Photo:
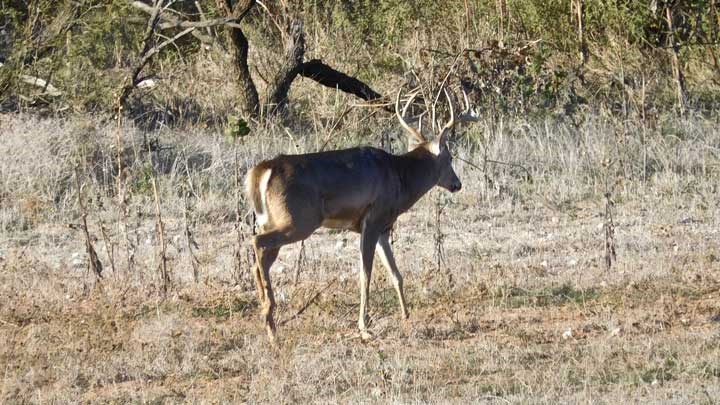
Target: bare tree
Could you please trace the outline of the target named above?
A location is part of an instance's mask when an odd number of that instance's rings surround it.
[[[258,115],[260,108],[258,92],[250,74],[248,63],[248,56],[249,44],[247,39],[239,25],[234,25],[225,27],[225,33],[227,41],[231,49],[234,65],[235,73],[234,71],[235,78],[240,88],[240,93],[238,99],[243,114],[249,116],[254,116]],[[234,19],[240,22],[255,4],[255,0],[216,0],[218,8],[224,12],[226,16]]]
[[[197,29],[215,26],[222,26],[228,51],[232,56],[234,71],[233,76],[239,88],[238,105],[243,115],[248,118],[256,118],[263,112],[267,115],[285,111],[291,86],[298,75],[308,78],[322,85],[346,92],[367,101],[383,97],[369,86],[361,81],[336,70],[324,63],[319,58],[305,62],[305,40],[303,19],[286,10],[286,39],[284,60],[280,69],[269,84],[266,99],[263,103],[250,73],[248,61],[249,43],[240,24],[256,4],[256,0],[215,0],[217,8],[223,15],[217,19],[197,21],[184,20],[180,13],[168,13],[167,10],[172,3],[161,0],[155,0],[152,6],[140,1],[130,1],[131,6],[150,15],[143,45],[143,52],[127,83],[123,87],[120,96],[120,103],[124,104],[131,91],[144,80],[140,73],[155,54],[181,37],[190,34],[204,43],[214,43],[212,36]],[[153,38],[157,30],[179,29],[180,32],[161,43],[156,45]]]

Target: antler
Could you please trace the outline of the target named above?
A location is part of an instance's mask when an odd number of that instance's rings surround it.
[[[472,110],[466,92],[461,88],[465,105],[464,110],[456,117],[454,111],[454,104],[446,88],[443,86],[443,91],[448,102],[450,113],[450,119],[440,132],[440,137],[446,136],[446,133],[450,131],[458,122],[475,122],[479,120],[476,112]]]
[[[450,118],[446,125],[444,126],[440,132],[441,136],[445,134],[445,132],[450,130],[454,127],[455,123],[454,106],[454,104],[449,95],[446,88],[444,87],[443,86],[443,91],[446,98],[448,102],[450,113]]]
[[[395,105],[396,115],[400,122],[400,125],[421,143],[425,142],[425,139],[419,131],[412,127],[405,121],[404,117],[409,107],[415,99],[420,90],[419,89],[411,93],[408,100],[403,108],[401,114],[399,106],[402,89],[401,87],[398,92]]]

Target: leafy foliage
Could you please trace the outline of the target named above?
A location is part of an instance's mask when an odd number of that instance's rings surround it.
[[[583,32],[590,58],[582,66],[578,56],[582,44],[578,33],[576,0],[465,0],[402,2],[387,0],[334,0],[322,2],[305,0],[291,6],[279,1],[264,1],[264,7],[257,6],[243,23],[251,43],[251,63],[258,67],[252,73],[268,81],[283,62],[283,15],[298,14],[305,20],[309,52],[368,81],[383,94],[410,70],[440,76],[453,64],[453,57],[466,48],[478,51],[491,41],[497,44],[496,55],[464,58],[457,77],[473,85],[479,106],[496,114],[573,113],[583,105],[606,105],[613,111],[626,110],[629,106],[651,112],[672,109],[674,87],[668,44],[670,33],[677,45],[690,101],[698,108],[713,109],[717,105],[719,80],[720,13],[714,0],[673,1],[669,0],[582,0]],[[9,110],[21,106],[46,106],[56,110],[111,112],[117,88],[138,56],[148,17],[123,0],[31,1],[0,0],[0,63],[0,105]],[[208,58],[198,40],[189,35],[162,50],[148,70],[179,73]],[[159,89],[141,94],[154,104],[170,106],[176,103],[178,92],[192,99],[195,87],[219,86],[215,81],[166,90]],[[202,17],[194,3],[180,1],[172,6],[177,13],[195,21]],[[63,93],[60,97],[49,97],[43,88],[28,84],[27,75],[49,81]],[[207,19],[217,17],[216,4],[212,1],[199,1]],[[518,61],[507,55],[533,41],[539,41]],[[222,44],[218,29],[202,30]],[[220,115],[234,114],[223,105]],[[171,29],[162,33],[166,36],[179,32]]]

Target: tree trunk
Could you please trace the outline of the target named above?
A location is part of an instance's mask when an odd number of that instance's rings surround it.
[[[259,98],[257,90],[250,73],[247,61],[249,44],[241,29],[227,27],[227,35],[230,40],[233,56],[236,80],[240,88],[240,94],[238,94],[238,101],[243,114],[252,117],[256,117],[259,112]]]
[[[677,106],[680,113],[683,114],[685,109],[685,89],[684,78],[681,67],[679,57],[679,47],[675,41],[674,34],[674,29],[672,9],[670,4],[665,7],[666,20],[669,33],[668,40],[669,51],[671,59],[673,71],[674,79],[676,83],[677,93]]]
[[[240,92],[238,95],[238,102],[243,115],[247,117],[257,117],[260,110],[259,105],[259,98],[256,86],[251,77],[247,61],[249,45],[247,39],[239,26],[227,26],[225,30],[233,60],[236,80],[240,88]],[[233,5],[231,0],[216,0],[219,8],[225,11],[227,17],[236,17],[238,24],[242,18],[255,4],[255,0],[239,0]]]
[[[580,48],[580,60],[583,67],[587,62],[589,53],[584,31],[584,0],[574,0],[574,5],[576,14],[578,37]]]
[[[505,23],[507,6],[504,0],[496,0],[495,3],[496,13],[498,17],[498,25],[499,29],[498,36],[499,39],[504,42],[505,30]]]
[[[303,27],[303,21],[299,19],[294,19],[290,24],[290,30],[286,47],[286,60],[282,68],[278,72],[270,85],[266,104],[269,115],[284,111],[287,106],[288,95],[292,82],[296,77],[303,63],[305,48],[305,41]]]

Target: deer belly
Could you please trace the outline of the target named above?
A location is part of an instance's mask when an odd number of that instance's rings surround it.
[[[336,229],[351,230],[356,229],[356,225],[355,221],[350,219],[334,218],[328,218],[324,219],[321,225],[326,228]]]

